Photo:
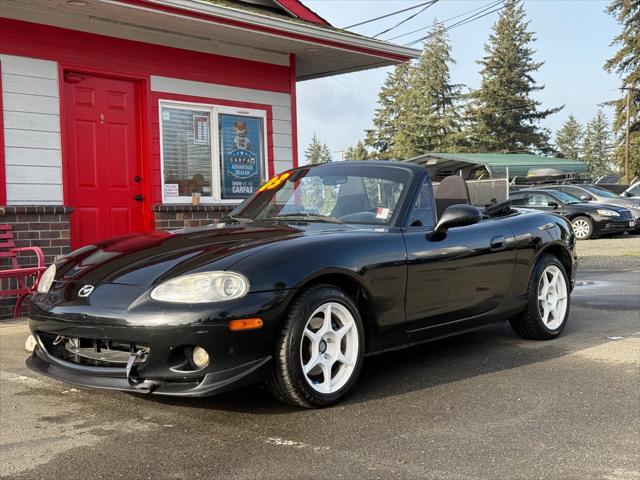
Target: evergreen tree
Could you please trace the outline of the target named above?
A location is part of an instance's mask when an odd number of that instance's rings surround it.
[[[369,160],[369,153],[364,144],[360,139],[356,145],[348,148],[345,154],[345,160]]]
[[[393,144],[395,153],[398,158],[409,158],[427,152],[448,151],[455,147],[454,137],[459,131],[457,104],[460,98],[460,86],[451,83],[450,66],[454,61],[451,56],[451,49],[448,36],[443,25],[435,20],[420,58],[411,71],[408,90],[402,100],[406,102],[404,127],[396,132]]]
[[[571,113],[562,126],[556,133],[556,140],[555,142],[556,148],[561,156],[568,159],[576,160],[580,159],[583,137],[584,134],[582,126]]]
[[[327,163],[332,161],[331,153],[329,149],[326,144],[322,144],[318,139],[315,132],[309,145],[305,151],[305,157],[308,164],[312,165],[314,164]]]
[[[620,166],[624,165],[625,136],[627,111],[626,112],[627,92],[630,96],[630,180],[640,175],[640,0],[612,0],[607,10],[622,25],[622,32],[614,38],[613,44],[620,46],[616,54],[605,63],[605,69],[609,72],[617,73],[621,78],[624,88],[622,97],[614,102],[615,110],[615,115],[613,123],[613,129],[616,134],[614,157],[615,162]]]
[[[394,155],[393,149],[395,135],[404,128],[405,121],[406,103],[405,98],[409,85],[409,75],[412,66],[408,63],[402,63],[397,65],[387,78],[378,95],[378,104],[373,121],[374,127],[366,132],[365,144],[374,150],[372,157],[380,159],[391,159]]]
[[[546,152],[550,151],[548,130],[538,127],[539,122],[548,116],[559,111],[562,107],[540,110],[541,102],[532,98],[531,94],[545,88],[534,81],[533,74],[544,64],[533,60],[534,49],[529,46],[535,39],[533,33],[527,30],[529,22],[525,18],[525,12],[520,0],[507,0],[485,48],[486,54],[482,60],[478,62],[481,66],[481,86],[473,95],[471,138],[475,151],[525,152],[535,150]]]
[[[589,166],[589,172],[594,180],[611,172],[610,157],[611,159],[611,134],[607,120],[602,110],[598,110],[596,115],[587,125],[584,136],[584,144],[583,148],[584,160]]]

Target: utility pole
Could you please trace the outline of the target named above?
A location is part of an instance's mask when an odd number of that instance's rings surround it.
[[[625,152],[624,169],[626,181],[630,183],[630,101],[632,88],[622,87],[627,90],[626,107],[626,121],[625,144]]]

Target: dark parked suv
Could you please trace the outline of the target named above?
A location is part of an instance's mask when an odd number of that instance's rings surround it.
[[[510,194],[511,205],[515,207],[524,207],[559,214],[571,221],[577,239],[584,240],[599,235],[620,234],[634,229],[635,221],[629,209],[613,205],[603,205],[595,203],[585,202],[569,194],[560,191],[548,189],[549,190],[536,189],[534,190],[520,190]]]

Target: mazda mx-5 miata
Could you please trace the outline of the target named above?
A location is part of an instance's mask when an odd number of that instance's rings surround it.
[[[480,209],[470,205],[468,187],[459,175],[445,178],[435,193],[426,167],[402,162],[343,162],[293,169],[273,177],[220,223],[200,228],[128,236],[86,246],[60,259],[45,272],[30,305],[29,324],[37,346],[26,362],[31,369],[72,384],[134,392],[184,396],[207,396],[252,382],[264,381],[278,400],[304,407],[322,407],[336,402],[356,383],[365,356],[403,347],[508,320],[517,334],[525,338],[543,340],[557,337],[566,325],[576,268],[575,239],[569,222],[549,213],[513,210],[506,202]]]

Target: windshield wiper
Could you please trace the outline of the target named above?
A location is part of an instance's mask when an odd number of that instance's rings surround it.
[[[250,223],[254,221],[253,219],[246,217],[237,217],[229,215],[228,216],[222,217],[219,222],[225,223],[229,221],[234,221],[240,223]]]
[[[340,224],[345,223],[335,217],[311,214],[307,212],[296,212],[294,213],[288,213],[279,215],[272,217],[272,220],[296,220],[313,221],[317,221],[331,223],[336,223]]]

